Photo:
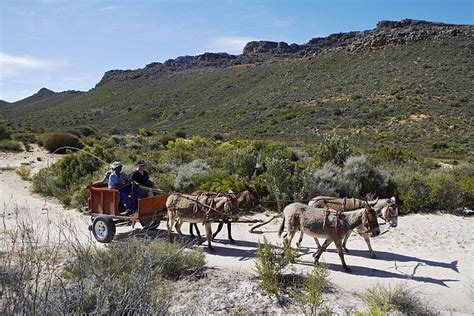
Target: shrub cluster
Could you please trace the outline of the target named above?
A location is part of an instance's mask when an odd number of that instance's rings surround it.
[[[67,133],[51,133],[44,138],[43,143],[43,147],[47,149],[50,152],[54,152],[62,154],[66,153],[66,149],[59,149],[65,147],[82,148],[82,144],[80,140],[77,136]]]
[[[31,226],[20,223],[9,231],[7,236],[9,243],[4,255],[0,257],[2,300],[0,313],[5,315],[22,314],[167,314],[171,289],[170,282],[201,270],[205,266],[203,251],[189,250],[179,245],[157,240],[152,241],[136,240],[114,243],[106,248],[97,249],[87,245],[76,244],[72,247],[63,247],[58,243],[52,242],[50,246],[43,247],[38,244],[38,235]],[[61,231],[66,235],[74,234],[74,231]]]
[[[455,211],[457,207],[471,206],[474,200],[472,168],[458,166],[451,170],[429,170],[423,160],[410,158],[395,151],[395,158],[381,163],[378,155],[355,154],[347,143],[349,139],[331,135],[326,137],[323,145],[292,148],[282,143],[244,140],[218,141],[201,137],[176,138],[163,147],[157,135],[147,136],[113,136],[105,141],[98,141],[91,138],[84,139],[88,147],[98,151],[98,157],[108,162],[119,160],[132,166],[137,159],[145,159],[150,175],[158,188],[167,191],[191,192],[198,189],[214,191],[241,191],[247,184],[256,188],[263,206],[275,210],[282,210],[285,205],[295,201],[306,201],[318,195],[351,196],[365,198],[396,196],[400,202],[402,213],[431,210]],[[65,203],[71,203],[71,195],[76,202],[85,201],[85,187],[88,182],[100,179],[107,168],[106,164],[80,153],[74,153],[57,164],[39,173],[34,184],[35,191],[57,196]],[[330,160],[328,151],[335,156]]]

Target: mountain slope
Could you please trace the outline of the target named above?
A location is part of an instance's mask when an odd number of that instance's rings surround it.
[[[60,104],[83,93],[79,91],[73,91],[55,92],[45,88],[41,88],[38,92],[31,96],[15,102],[10,103],[6,102],[0,109],[0,120],[9,120],[21,118],[25,116],[33,116],[37,113]]]
[[[321,133],[336,130],[351,137],[362,145],[395,144],[420,150],[431,151],[437,148],[449,148],[454,153],[468,154],[473,148],[474,97],[472,91],[474,73],[472,59],[474,27],[424,23],[411,20],[398,22],[380,22],[376,30],[335,34],[323,39],[314,39],[303,45],[262,42],[250,42],[242,55],[210,54],[183,57],[163,63],[153,63],[142,69],[107,72],[99,84],[88,92],[32,113],[10,113],[11,117],[21,117],[20,127],[37,126],[59,129],[77,125],[92,125],[109,132],[135,131],[142,126],[155,130],[182,130],[190,134],[214,135],[218,133],[232,137],[250,137],[289,140],[318,141]]]

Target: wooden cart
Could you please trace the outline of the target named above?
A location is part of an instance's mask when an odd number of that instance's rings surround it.
[[[132,225],[138,222],[145,228],[151,229],[157,227],[165,216],[166,212],[166,201],[169,195],[163,194],[145,198],[138,199],[138,211],[130,216],[124,216],[120,214],[120,198],[117,190],[101,187],[92,184],[88,186],[89,191],[88,210],[90,212],[92,223],[89,227],[93,234],[96,240],[102,243],[108,243],[115,237],[116,226]]]

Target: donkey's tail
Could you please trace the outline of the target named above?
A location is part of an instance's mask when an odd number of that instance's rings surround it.
[[[249,233],[257,233],[261,234],[264,232],[260,231],[256,231],[254,230],[265,225],[269,223],[275,219],[281,217],[282,215],[283,214],[279,214],[272,217],[272,218],[265,222],[257,224],[257,225],[252,226],[250,230],[249,229]]]

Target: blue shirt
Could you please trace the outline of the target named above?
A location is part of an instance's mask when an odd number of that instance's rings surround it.
[[[117,175],[114,171],[109,177],[108,186],[109,189],[113,189],[117,186],[120,186],[124,184],[125,182],[126,177],[125,173],[121,172],[121,173]]]

